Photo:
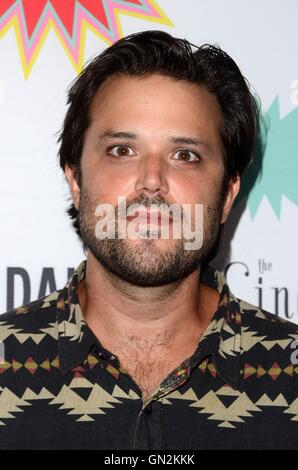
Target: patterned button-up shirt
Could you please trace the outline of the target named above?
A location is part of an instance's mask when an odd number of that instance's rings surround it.
[[[218,290],[220,297],[218,307],[194,354],[168,375],[153,394],[144,402],[139,387],[122,368],[117,357],[103,347],[86,323],[78,298],[78,284],[86,276],[86,260],[81,263],[63,289],[0,316],[0,340],[5,352],[0,364],[0,449],[167,449],[298,449],[298,356],[297,352],[298,326],[288,322],[236,298],[230,291],[223,274],[208,267],[201,275],[202,282]]]

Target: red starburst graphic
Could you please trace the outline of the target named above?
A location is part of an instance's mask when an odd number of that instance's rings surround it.
[[[83,63],[83,46],[86,27],[90,26],[93,31],[110,44],[121,37],[120,14],[125,14],[169,25],[173,25],[157,5],[156,0],[23,0],[0,0],[0,36],[2,30],[6,31],[8,25],[15,25],[19,47],[26,76],[28,76],[34,61],[49,30],[48,26],[54,27],[57,34],[75,67],[79,71]]]

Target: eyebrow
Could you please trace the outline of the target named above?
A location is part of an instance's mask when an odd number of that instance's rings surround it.
[[[137,134],[130,132],[118,131],[114,131],[110,129],[108,129],[98,136],[98,140],[105,140],[115,138],[121,138],[134,140],[138,138]],[[210,145],[198,138],[182,136],[171,136],[170,138],[169,136],[169,141],[174,143],[183,144],[193,145],[197,146],[202,145],[210,149]]]
[[[209,149],[209,145],[205,142],[198,138],[188,137],[180,136],[176,136],[178,137],[170,137],[169,140],[174,143],[184,144],[193,145],[197,145],[195,146],[201,145],[205,146]]]
[[[99,140],[103,140],[111,138],[119,138],[136,139],[137,137],[137,135],[133,133],[129,132],[116,132],[111,130],[107,130],[98,136]]]

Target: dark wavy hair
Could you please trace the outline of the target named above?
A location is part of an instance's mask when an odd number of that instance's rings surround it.
[[[64,171],[66,163],[74,168],[77,181],[81,184],[80,163],[85,133],[90,124],[90,106],[101,84],[110,77],[114,75],[123,75],[139,77],[151,75],[157,73],[177,80],[181,80],[204,87],[217,98],[223,116],[220,133],[223,147],[225,174],[225,186],[226,190],[230,180],[242,175],[252,159],[257,132],[259,110],[247,81],[232,58],[217,45],[204,44],[198,47],[192,44],[185,39],[176,38],[165,32],[156,30],[131,34],[121,39],[106,49],[92,60],[69,87],[67,104],[69,105],[58,140],[60,165]],[[80,238],[81,236],[77,210],[72,203],[67,211]]]

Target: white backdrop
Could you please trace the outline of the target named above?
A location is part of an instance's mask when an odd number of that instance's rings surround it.
[[[263,116],[270,122],[263,162],[263,170],[252,191],[245,208],[244,201],[236,207],[229,223],[228,233],[238,220],[237,228],[225,257],[218,260],[217,265],[223,268],[232,263],[226,274],[233,293],[255,304],[261,303],[264,308],[298,323],[298,266],[297,253],[298,231],[298,29],[296,24],[298,16],[298,0],[261,2],[257,0],[242,2],[235,0],[156,0],[123,1],[94,0],[93,5],[103,5],[110,14],[110,28],[103,31],[95,21],[87,28],[85,39],[81,38],[82,60],[86,61],[107,46],[107,37],[112,39],[138,31],[152,29],[162,29],[176,36],[188,38],[193,44],[217,43],[233,57],[261,99]],[[76,267],[85,256],[65,212],[68,202],[69,192],[57,161],[56,132],[60,129],[66,109],[66,88],[79,71],[79,64],[75,64],[75,54],[62,40],[62,32],[67,38],[67,30],[61,26],[62,15],[58,15],[46,0],[38,22],[33,10],[23,10],[22,0],[0,0],[0,119],[1,132],[0,235],[0,312],[6,311],[8,307],[20,305],[65,284],[69,273],[68,269]],[[79,33],[80,28],[78,19],[68,37]],[[168,19],[153,20],[163,12]],[[86,13],[88,2],[81,0]],[[122,13],[117,13],[116,7],[122,9]],[[152,10],[151,17],[146,11]]]

